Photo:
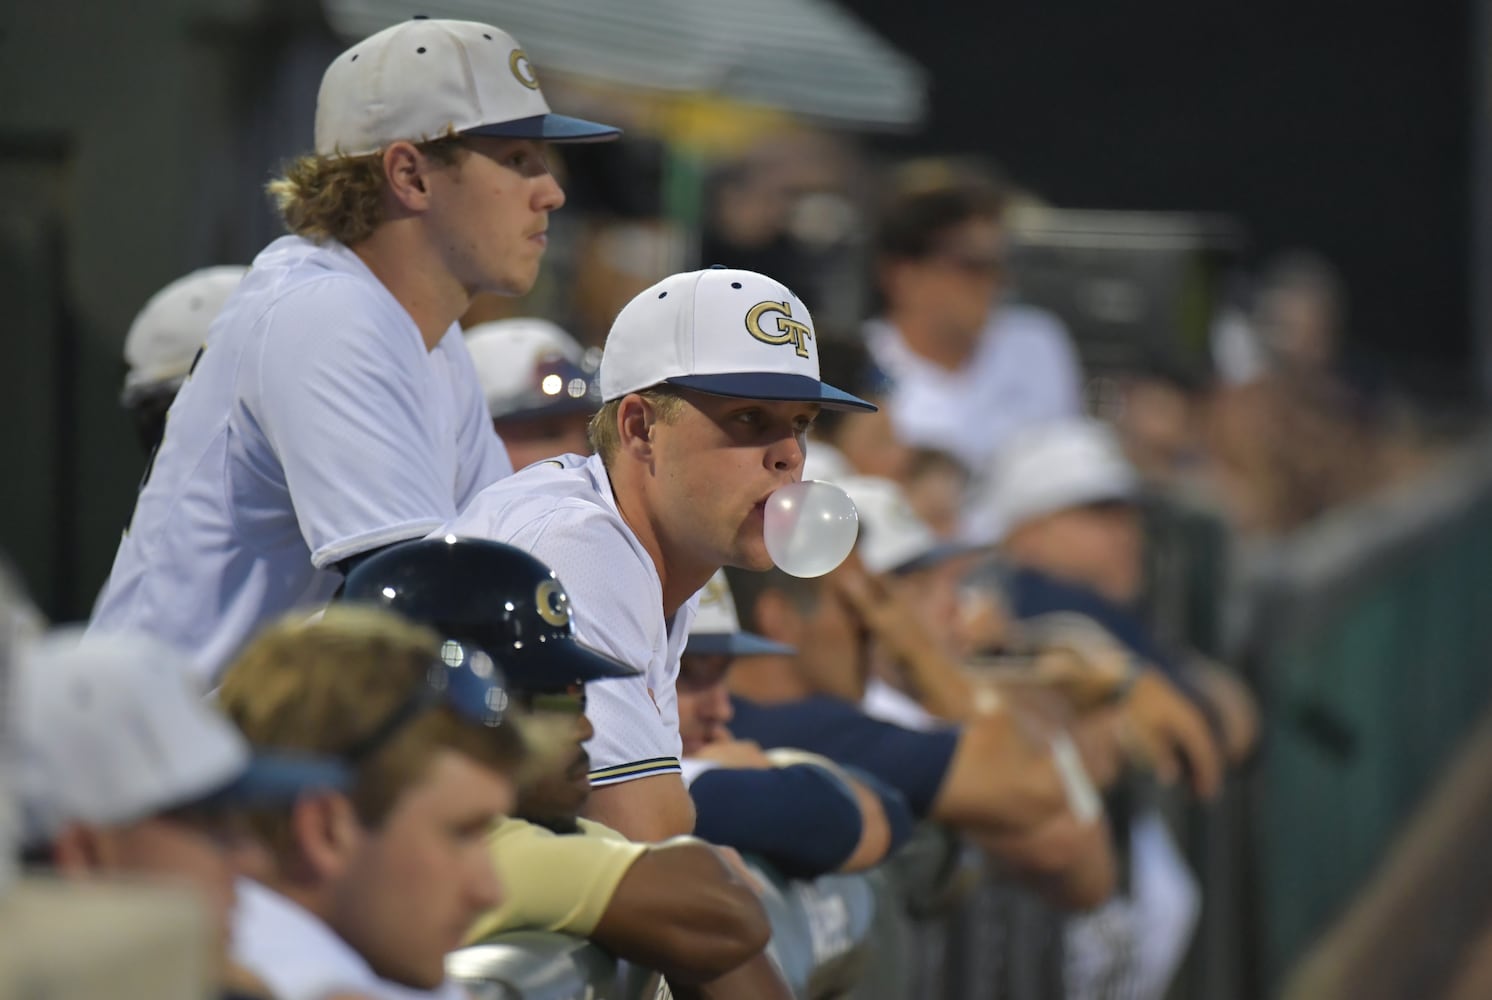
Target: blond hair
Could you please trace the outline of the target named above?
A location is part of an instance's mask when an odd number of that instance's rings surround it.
[[[318,621],[306,621],[303,614],[282,620],[263,631],[226,671],[218,696],[220,706],[256,747],[338,756],[369,735],[424,683],[432,664],[439,662],[440,642],[436,634],[380,609],[340,605],[329,608]],[[484,728],[445,711],[429,711],[414,718],[380,747],[358,762],[357,775],[349,796],[361,820],[371,827],[381,823],[406,789],[420,781],[430,761],[440,750],[454,750],[505,773],[517,767],[525,753],[522,739],[513,725]],[[294,854],[289,815],[268,813],[255,817],[256,829],[282,861]]]
[[[620,445],[620,437],[617,424],[621,398],[606,402],[592,417],[587,428],[587,436],[593,451],[608,465]],[[671,423],[683,407],[683,399],[676,388],[666,385],[657,385],[635,393],[652,405],[660,422]]]
[[[368,238],[386,217],[386,181],[381,152],[360,156],[310,154],[297,158],[286,166],[283,175],[269,182],[265,188],[290,232],[318,243],[331,239],[350,246]],[[416,149],[445,167],[456,164],[466,147],[461,137],[453,134],[416,144]]]

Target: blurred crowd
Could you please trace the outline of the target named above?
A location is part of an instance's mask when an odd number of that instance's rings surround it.
[[[758,863],[790,883],[880,869],[924,826],[935,826],[1062,917],[1063,996],[1161,998],[1172,984],[1206,900],[1165,815],[1169,803],[1213,800],[1258,747],[1256,697],[1216,650],[1160,627],[1151,612],[1150,512],[1168,505],[1207,512],[1238,539],[1282,536],[1413,472],[1430,451],[1386,378],[1353,367],[1348,294],[1327,260],[1296,252],[1261,270],[1247,300],[1218,305],[1204,364],[1157,356],[1128,370],[1094,370],[1061,318],[1022,300],[1015,249],[1035,197],[972,159],[879,163],[839,135],[781,124],[749,145],[699,159],[697,217],[665,212],[660,144],[643,136],[516,161],[429,147],[417,129],[322,148],[322,127],[341,135],[334,74],[357,72],[340,59],[323,86],[314,168],[372,160],[371,191],[387,208],[362,229],[321,226],[304,171],[279,182],[289,236],[248,266],[214,266],[180,278],[145,303],[124,341],[123,406],[138,427],[146,486],[87,635],[27,622],[15,673],[26,861],[72,879],[141,872],[187,882],[211,905],[220,996],[300,998],[463,995],[444,963],[453,951],[525,929],[575,934],[664,979],[676,997],[792,996]],[[831,482],[856,503],[860,538],[837,569],[810,579],[784,573],[746,542],[709,535],[745,449],[759,449],[773,478]],[[545,186],[524,208],[552,221],[524,281],[465,280],[503,216],[438,207],[456,197],[420,159],[461,164],[463,155]],[[405,309],[427,341],[364,351],[354,281]],[[728,278],[760,300],[741,328],[785,367],[759,371],[726,350]],[[584,121],[551,133],[471,130],[482,144],[607,137],[616,131]],[[538,94],[516,45],[498,68]],[[554,118],[540,100],[498,124]]]

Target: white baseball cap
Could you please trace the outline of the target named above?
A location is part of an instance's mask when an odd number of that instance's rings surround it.
[[[701,591],[698,609],[689,633],[685,653],[691,655],[721,655],[738,656],[761,655],[792,655],[797,652],[795,648],[742,629],[724,569],[716,571]]]
[[[380,31],[343,52],[327,67],[320,86],[315,121],[315,152],[321,156],[370,154],[398,140],[420,142],[451,134],[515,137],[560,142],[605,141],[621,134],[617,127],[551,113],[527,54],[512,36],[493,26],[476,22],[415,18]]]
[[[128,366],[121,402],[127,407],[157,389],[176,388],[186,377],[198,352],[205,342],[209,327],[249,269],[243,266],[217,266],[200,269],[170,283],[153,295],[133,320],[125,339],[124,356]]]
[[[669,276],[635,297],[621,310],[610,330],[599,367],[602,398],[608,401],[663,383],[721,396],[766,400],[815,401],[830,409],[877,410],[874,404],[821,382],[816,335],[807,306],[782,283],[756,272],[716,267]]]
[[[855,475],[836,482],[853,500],[860,517],[860,535],[857,547],[863,566],[872,573],[908,573],[933,566],[955,556],[975,550],[979,546],[940,540],[928,524],[918,516],[898,483],[884,477]]]
[[[1112,501],[1133,501],[1138,495],[1140,483],[1113,430],[1101,421],[1087,417],[1066,419],[1030,428],[1012,437],[995,455],[990,479],[975,507],[976,522],[986,526],[984,534],[992,540],[1037,517],[1063,510]]]
[[[600,405],[599,391],[594,375],[584,369],[584,352],[579,343],[556,324],[539,318],[515,318],[482,323],[467,329],[465,336],[491,416],[495,419],[512,419],[594,412]]]
[[[12,724],[19,736],[19,794],[25,843],[43,844],[73,821],[101,826],[128,823],[182,807],[228,808],[285,803],[306,791],[346,788],[349,773],[342,766],[319,758],[254,754],[240,732],[193,688],[191,659],[168,645],[138,634],[83,636],[75,629],[61,629],[34,642],[18,656]]]

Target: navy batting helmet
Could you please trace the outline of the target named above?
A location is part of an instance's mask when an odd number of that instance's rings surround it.
[[[343,592],[343,601],[379,604],[437,632],[446,644],[443,657],[483,653],[501,668],[512,690],[540,693],[562,691],[573,683],[638,675],[637,670],[581,644],[573,633],[568,596],[552,570],[526,551],[490,540],[448,537],[398,543],[365,559],[348,574]]]

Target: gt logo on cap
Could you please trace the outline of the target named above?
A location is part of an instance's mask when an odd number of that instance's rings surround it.
[[[746,328],[753,338],[771,345],[792,344],[798,356],[806,358],[810,356],[807,347],[807,340],[813,337],[813,332],[808,325],[793,319],[790,302],[776,302],[768,300],[757,304],[748,311],[745,321]],[[767,333],[762,325],[763,318],[769,314],[777,314],[776,327],[777,333]]]
[[[514,49],[510,55],[510,69],[517,80],[528,89],[535,90],[539,89],[539,82],[532,65],[523,49]]]

